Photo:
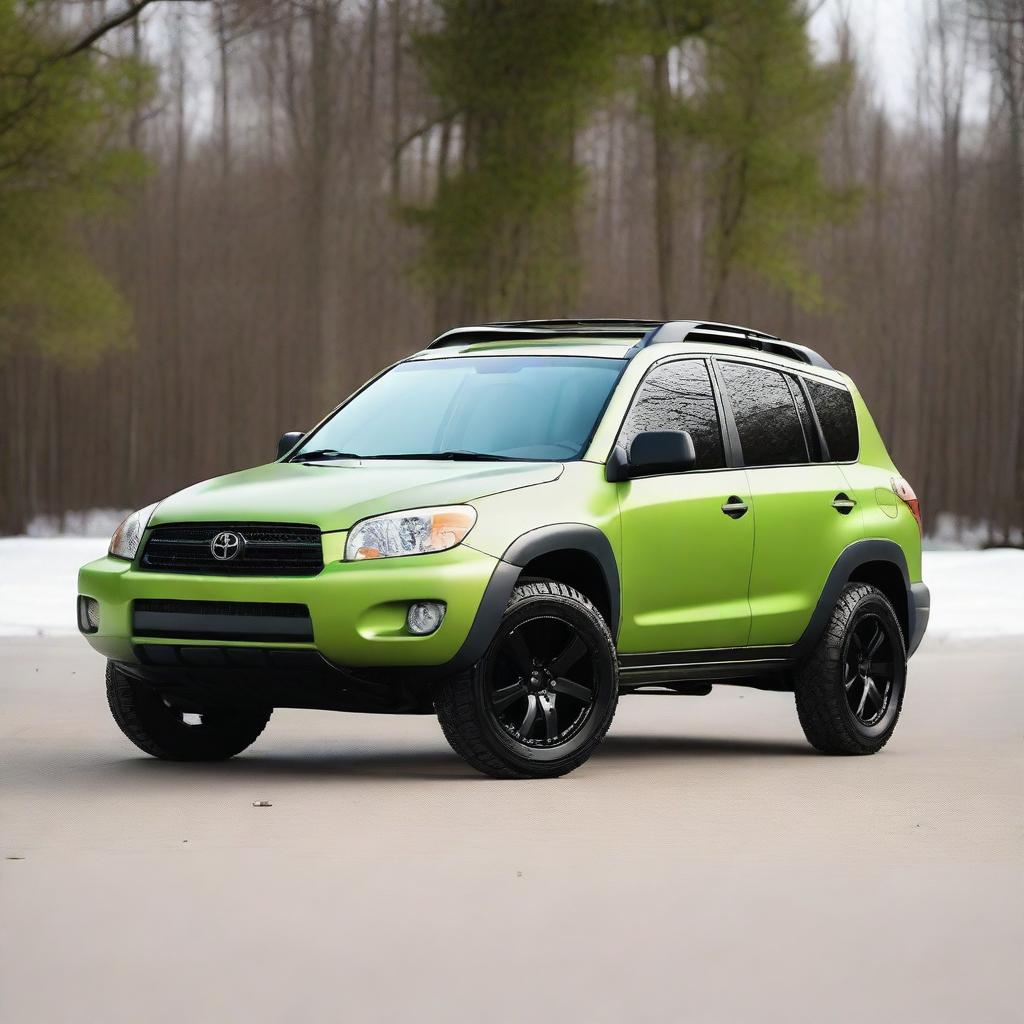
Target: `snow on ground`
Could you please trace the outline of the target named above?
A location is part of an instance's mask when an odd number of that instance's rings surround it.
[[[1024,550],[994,549],[982,551],[925,551],[923,576],[931,589],[932,609],[928,640],[952,641],[995,636],[1024,636]],[[76,633],[75,607],[77,570],[84,563],[105,555],[108,541],[105,537],[0,537],[0,636]]]
[[[109,539],[92,537],[0,537],[0,635],[64,634],[77,632],[76,617],[77,573],[80,565],[106,555]]]

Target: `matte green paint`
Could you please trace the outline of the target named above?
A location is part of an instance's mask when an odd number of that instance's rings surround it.
[[[792,643],[802,634],[832,566],[845,546],[860,538],[892,538],[904,549],[912,581],[920,580],[920,535],[906,505],[891,500],[891,479],[898,475],[859,392],[843,374],[811,368],[806,372],[851,388],[862,438],[858,463],[702,471],[608,484],[603,470],[637,386],[654,363],[681,355],[716,354],[794,369],[789,360],[724,346],[657,345],[639,352],[628,365],[582,460],[568,463],[480,463],[356,460],[311,465],[274,463],[200,483],[161,501],[150,525],[206,521],[310,523],[322,529],[325,570],[313,578],[240,578],[140,572],[123,560],[107,557],[82,568],[78,590],[100,602],[100,631],[86,638],[105,657],[131,662],[132,636],[129,609],[134,598],[297,602],[309,605],[315,643],[265,646],[316,647],[330,660],[345,666],[432,666],[449,661],[465,640],[493,570],[513,542],[527,531],[554,524],[589,524],[605,533],[619,566],[621,591],[620,652],[630,653]],[[443,553],[344,563],[345,532],[366,515],[460,502],[474,505],[479,520],[462,545]],[[620,359],[629,346],[621,340],[587,339],[562,346],[528,343],[433,350],[415,358],[458,358],[462,352],[508,353],[529,346],[539,352],[606,355]],[[448,611],[440,630],[428,637],[411,637],[403,626],[408,603],[427,599],[446,601]],[[751,510],[738,521],[723,515],[721,505],[733,495],[747,500]],[[853,514],[840,516],[830,502],[842,490],[858,501]]]
[[[161,502],[150,525],[186,522],[227,521],[297,522],[314,524],[326,532],[346,530],[365,517],[404,509],[459,503],[497,492],[557,479],[563,468],[559,463],[474,463],[431,461],[352,460],[316,463],[274,463],[208,480],[184,489]]]

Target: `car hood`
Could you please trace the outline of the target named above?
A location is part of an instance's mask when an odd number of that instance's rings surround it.
[[[431,460],[341,460],[328,463],[275,463],[207,480],[175,493],[160,503],[151,520],[152,525],[185,522],[282,522],[315,524],[324,532],[345,530],[367,516],[405,509],[466,502],[479,497],[556,480],[564,469],[561,463],[472,463]]]

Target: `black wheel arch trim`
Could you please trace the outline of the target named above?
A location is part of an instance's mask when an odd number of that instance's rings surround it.
[[[791,661],[799,662],[808,656],[823,634],[833,609],[844,587],[858,568],[872,562],[884,562],[892,564],[899,570],[904,586],[904,607],[895,609],[905,614],[908,627],[906,641],[908,658],[920,644],[927,622],[927,608],[920,615],[914,587],[927,594],[924,584],[911,584],[905,555],[901,547],[893,541],[882,539],[863,539],[852,543],[844,549],[830,571],[811,617],[804,631],[790,650]]]
[[[607,588],[611,619],[609,625],[613,638],[617,638],[620,612],[620,585],[618,565],[608,538],[596,527],[578,523],[565,523],[546,526],[526,532],[511,543],[497,564],[485,591],[467,636],[461,648],[451,660],[430,673],[444,676],[467,669],[482,657],[494,636],[524,566],[542,555],[566,552],[578,552],[591,556],[601,571]]]

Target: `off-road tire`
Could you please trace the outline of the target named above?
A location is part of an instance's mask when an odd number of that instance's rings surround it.
[[[127,738],[145,753],[160,759],[176,761],[210,761],[227,759],[243,751],[254,742],[265,728],[273,709],[213,709],[202,716],[202,724],[195,725],[185,724],[181,714],[168,706],[153,688],[121,671],[115,663],[107,661],[106,686],[109,706],[115,722]]]
[[[618,694],[618,665],[614,642],[605,619],[589,599],[570,586],[548,580],[535,580],[515,586],[496,637],[484,657],[468,671],[442,680],[434,686],[434,704],[444,735],[455,752],[477,770],[496,779],[552,778],[565,775],[584,763],[603,740],[614,716]],[[486,702],[489,698],[488,674],[503,627],[534,615],[566,619],[583,638],[594,667],[594,703],[578,734],[564,745],[564,754],[557,746],[543,751],[532,750],[506,736],[492,719]]]
[[[905,642],[899,621],[888,598],[877,588],[863,583],[851,583],[844,588],[833,610],[823,635],[815,649],[795,675],[795,701],[801,725],[808,741],[820,752],[832,755],[860,755],[877,753],[888,742],[898,721],[906,688],[906,659]],[[859,720],[848,700],[844,679],[847,669],[847,655],[852,633],[865,617],[872,617],[886,628],[888,645],[893,657],[893,676],[890,696],[884,712],[876,723],[867,726]]]

